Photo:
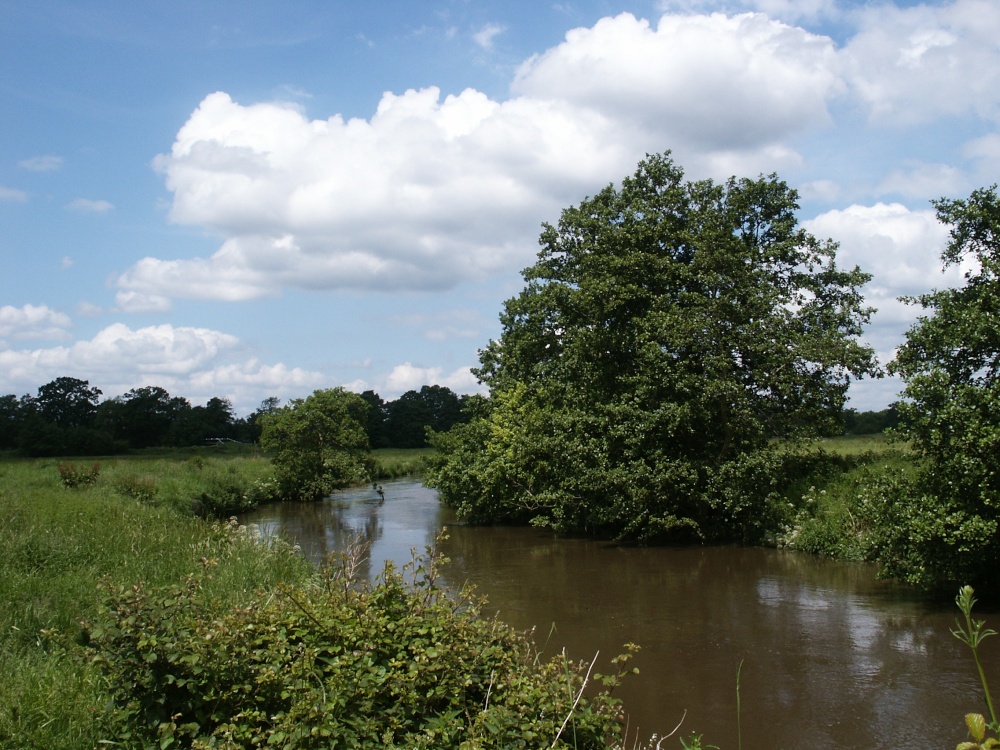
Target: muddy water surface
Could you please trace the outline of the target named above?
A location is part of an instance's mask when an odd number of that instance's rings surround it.
[[[737,674],[739,670],[742,746],[751,749],[914,747],[951,749],[964,738],[963,713],[984,710],[972,658],[951,633],[957,611],[951,603],[928,601],[899,586],[877,581],[871,567],[826,561],[798,553],[731,547],[695,548],[623,548],[587,540],[559,539],[535,529],[476,528],[459,525],[430,489],[410,480],[384,483],[385,503],[369,488],[345,491],[320,504],[281,503],[263,508],[241,520],[294,539],[313,560],[342,548],[359,533],[372,544],[367,573],[374,577],[389,559],[399,568],[433,541],[443,525],[450,531],[442,550],[453,561],[444,571],[449,584],[474,583],[500,617],[519,629],[535,629],[535,639],[548,655],[565,648],[573,659],[589,659],[599,652],[598,669],[611,670],[607,662],[628,641],[642,646],[635,662],[642,673],[621,688],[633,735],[666,734],[684,717],[680,733],[702,732],[706,741],[728,750],[737,747]],[[1000,643],[989,643],[985,653],[990,673],[1000,690]],[[980,613],[1000,629],[1000,613]],[[681,747],[672,739],[664,747]]]

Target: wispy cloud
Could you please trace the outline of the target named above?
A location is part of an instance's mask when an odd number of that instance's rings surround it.
[[[61,168],[64,162],[62,157],[54,155],[42,155],[33,157],[18,162],[19,167],[26,170],[36,172],[46,172],[55,171]]]
[[[105,200],[94,200],[79,198],[70,202],[67,207],[75,211],[86,213],[94,213],[101,214],[106,213],[113,209],[113,204]]]
[[[28,198],[28,194],[21,190],[0,186],[0,200],[18,202],[26,202]]]
[[[487,50],[492,49],[494,40],[497,36],[506,31],[506,27],[498,24],[489,23],[472,35],[473,41],[482,48]]]

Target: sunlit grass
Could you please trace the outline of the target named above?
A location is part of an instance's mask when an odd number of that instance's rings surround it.
[[[895,440],[883,434],[875,435],[855,435],[826,438],[818,441],[818,446],[829,452],[847,456],[854,456],[866,453],[907,452],[908,448],[906,443]]]
[[[435,449],[434,448],[402,449],[395,448],[379,449],[372,452],[376,463],[378,479],[387,479],[422,474],[426,466],[427,459],[434,454]]]
[[[175,583],[211,563],[210,589],[221,604],[238,602],[253,590],[304,577],[311,568],[301,558],[285,553],[275,554],[260,542],[195,517],[190,511],[190,498],[199,493],[199,483],[216,472],[257,470],[239,459],[229,468],[221,458],[198,462],[143,458],[103,460],[96,484],[71,489],[62,485],[57,460],[0,460],[0,675],[0,748],[95,748],[99,740],[98,719],[104,712],[102,687],[86,660],[83,644],[86,630],[81,624],[98,616],[103,602],[102,581],[126,586],[143,581],[155,586]],[[149,477],[158,489],[155,499],[146,503],[120,492],[120,478],[129,475]]]

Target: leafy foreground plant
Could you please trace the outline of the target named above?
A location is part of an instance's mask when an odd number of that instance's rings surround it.
[[[971,610],[976,600],[972,586],[963,586],[956,598],[956,602],[964,617],[964,624],[960,621],[952,632],[954,636],[970,647],[984,691],[984,697],[990,717],[989,724],[982,714],[970,713],[965,716],[965,721],[972,740],[960,743],[955,750],[988,750],[995,747],[1000,747],[1000,741],[995,737],[986,737],[987,729],[995,735],[1000,735],[1000,723],[995,712],[987,680],[979,654],[979,646],[986,637],[996,635],[996,631],[984,627],[985,621],[972,619]]]
[[[582,695],[591,667],[559,658],[542,662],[530,642],[497,620],[481,616],[481,604],[467,590],[452,598],[436,582],[440,559],[432,555],[407,567],[410,581],[389,565],[374,585],[356,580],[357,558],[346,554],[337,564],[324,567],[308,584],[261,593],[251,605],[224,609],[207,597],[203,585],[212,565],[177,587],[151,591],[141,586],[110,588],[108,622],[91,630],[94,659],[107,675],[116,707],[108,738],[128,746],[148,748],[288,748],[377,747],[437,748],[548,747],[603,748],[621,732],[620,703],[609,694],[623,676],[629,655],[618,658],[619,674],[594,677],[605,686],[590,698]]]

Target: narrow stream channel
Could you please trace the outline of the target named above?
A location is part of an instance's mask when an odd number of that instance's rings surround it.
[[[877,580],[872,567],[830,561],[792,552],[732,547],[624,548],[587,540],[559,539],[536,529],[467,527],[456,523],[433,491],[411,480],[384,483],[385,503],[369,488],[345,491],[320,504],[281,503],[262,508],[240,520],[293,539],[313,561],[342,548],[358,534],[371,543],[368,575],[377,576],[388,559],[400,567],[433,542],[442,527],[449,527],[442,551],[452,560],[443,573],[449,586],[473,583],[499,617],[522,631],[534,628],[534,638],[547,655],[557,655],[564,646],[572,659],[590,659],[599,652],[598,669],[611,670],[607,661],[631,641],[642,647],[634,662],[642,673],[620,688],[630,724],[630,739],[668,733],[684,717],[679,734],[702,733],[706,742],[735,750],[740,730],[744,749],[775,750],[809,747],[869,749],[881,747],[952,748],[965,738],[964,713],[985,710],[973,661],[966,648],[950,634],[958,611],[951,602],[932,602],[904,587]],[[983,651],[993,684],[1000,686],[1000,644],[988,641]],[[978,614],[1000,630],[1000,615],[983,611]],[[737,674],[739,670],[741,712],[737,722]],[[671,738],[663,747],[680,748],[680,742]]]

